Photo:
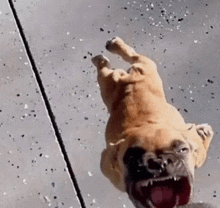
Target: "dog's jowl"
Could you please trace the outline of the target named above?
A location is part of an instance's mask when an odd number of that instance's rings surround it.
[[[204,162],[206,158],[208,149],[213,136],[212,128],[207,124],[198,125],[189,123],[185,123],[183,118],[177,110],[166,101],[162,81],[157,72],[157,65],[150,59],[137,53],[120,39],[117,37],[107,42],[106,49],[111,52],[120,55],[123,59],[132,65],[127,71],[123,70],[112,69],[109,60],[101,54],[91,59],[97,68],[98,74],[98,81],[100,86],[102,98],[109,111],[110,117],[106,129],[106,149],[103,151],[101,161],[101,169],[103,173],[119,190],[127,192],[134,205],[138,208],[171,208],[181,206],[190,203],[192,198],[194,175],[194,169],[200,167]]]

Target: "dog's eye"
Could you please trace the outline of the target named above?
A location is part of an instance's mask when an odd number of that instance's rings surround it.
[[[184,154],[188,152],[189,150],[189,148],[185,147],[182,148],[177,151],[177,153],[182,154]]]

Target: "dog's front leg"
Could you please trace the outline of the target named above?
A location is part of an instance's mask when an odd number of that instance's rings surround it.
[[[97,67],[98,77],[98,82],[100,87],[102,98],[107,107],[109,112],[111,111],[111,107],[117,93],[116,90],[117,84],[120,78],[128,74],[123,70],[112,70],[110,66],[110,63],[108,59],[102,55],[99,55],[92,58],[92,60],[93,64]]]

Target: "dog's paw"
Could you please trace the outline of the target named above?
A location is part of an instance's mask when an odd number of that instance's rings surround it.
[[[110,62],[108,58],[102,55],[98,55],[94,57],[91,59],[91,60],[93,64],[97,67],[101,68],[105,67],[110,68]]]
[[[196,128],[197,132],[203,140],[212,139],[213,135],[214,134],[211,126],[207,124],[199,124],[201,125],[197,125]]]
[[[118,46],[120,43],[124,43],[122,39],[118,37],[115,37],[111,39],[112,40],[107,41],[106,45],[106,49],[109,51],[114,53],[118,48]]]

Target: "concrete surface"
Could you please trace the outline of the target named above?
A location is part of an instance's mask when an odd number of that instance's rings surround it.
[[[81,207],[78,201],[62,155],[50,122],[48,118],[48,114],[42,99],[41,93],[37,84],[24,48],[13,18],[12,14],[7,2],[0,2],[0,19],[1,23],[0,32],[0,44],[1,48],[0,63],[1,67],[0,74],[0,151],[0,208],[16,208],[65,207],[70,208]]]
[[[208,123],[214,127],[215,135],[206,164],[196,171],[195,202],[203,201],[218,206],[220,202],[220,156],[219,149],[220,145],[219,134],[220,95],[219,91],[220,75],[220,49],[219,36],[220,0],[214,0],[170,0],[158,1],[138,0],[134,1],[120,0],[89,0],[72,1],[64,0],[15,0],[11,1],[24,32],[36,69],[40,79],[36,79],[34,75],[26,54],[7,1],[2,0],[0,9],[1,33],[1,113],[0,129],[1,139],[0,160],[2,167],[0,182],[1,207],[16,207],[20,208],[33,207],[80,207],[68,173],[63,171],[66,165],[59,147],[62,144],[55,142],[61,139],[72,168],[78,186],[76,190],[82,194],[81,207],[112,208],[133,207],[126,195],[116,190],[101,173],[99,167],[100,154],[105,145],[104,140],[104,130],[108,115],[105,107],[101,100],[96,79],[96,71],[90,61],[92,55],[103,53],[111,59],[115,67],[126,67],[129,66],[104,50],[105,41],[115,36],[119,36],[141,53],[149,56],[158,64],[159,72],[163,80],[168,101],[177,107],[188,122],[203,123]],[[38,87],[40,81],[53,114],[58,130],[56,134],[47,111],[48,105],[44,106],[45,98]],[[56,185],[54,193],[53,181]]]

